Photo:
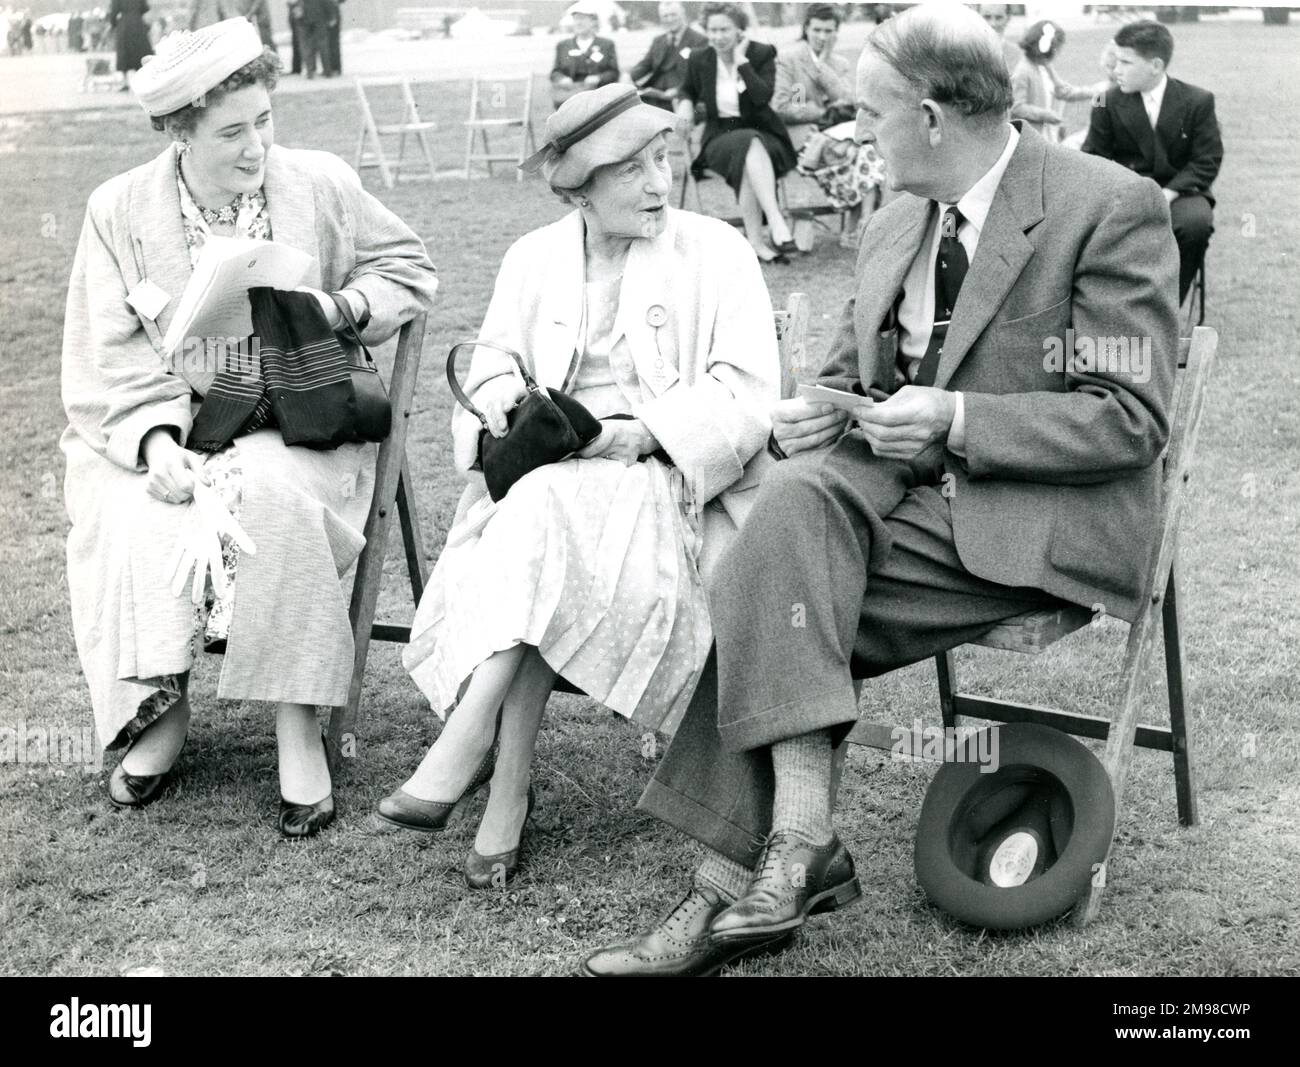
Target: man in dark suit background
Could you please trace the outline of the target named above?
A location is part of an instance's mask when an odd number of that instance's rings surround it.
[[[657,926],[630,941],[596,952],[581,965],[587,975],[705,975],[743,956],[783,948],[810,914],[843,906],[861,894],[855,867],[831,821],[837,764],[859,709],[852,678],[874,677],[976,638],[1004,619],[1066,601],[1132,621],[1152,559],[1178,342],[1175,247],[1165,199],[1152,183],[1106,161],[1049,144],[1027,126],[1010,123],[1011,85],[996,35],[969,8],[927,3],[886,21],[871,35],[856,72],[857,140],[877,146],[896,196],[866,226],[856,269],[856,294],[846,305],[818,383],[862,397],[847,412],[796,397],[773,406],[773,453],[787,457],[769,470],[741,532],[719,561],[708,589],[716,644],[693,700],[638,806],[704,844],[705,857],[684,897]]]
[[[1182,302],[1201,264],[1213,229],[1211,186],[1219,171],[1223,150],[1212,93],[1167,75],[1174,44],[1170,30],[1155,21],[1140,21],[1123,26],[1115,36],[1117,85],[1107,92],[1101,105],[1093,108],[1083,151],[1110,159],[1158,182],[1169,202],[1172,224],[1180,255],[1179,298]]]
[[[692,51],[707,46],[707,38],[697,30],[689,26],[683,3],[673,0],[659,4],[659,20],[664,32],[654,38],[647,53],[629,72],[631,80],[645,101],[671,111],[685,76],[687,62]]]
[[[599,25],[599,14],[595,7],[576,4],[570,11],[575,30],[574,36],[560,41],[556,47],[554,64],[550,76],[552,87],[552,103],[557,108],[572,95],[619,81],[619,69],[614,42],[608,38],[596,36]]]

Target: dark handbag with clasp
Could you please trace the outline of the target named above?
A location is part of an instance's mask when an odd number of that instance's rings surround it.
[[[353,339],[364,361],[349,365],[349,372],[355,396],[354,442],[381,442],[389,436],[392,423],[392,409],[383,381],[370,351],[363,341],[351,307],[346,298],[337,293],[331,293],[333,299],[349,329]]]
[[[473,341],[456,344],[450,351],[447,362],[447,381],[458,402],[479,420],[483,427],[479,435],[478,458],[474,468],[483,471],[489,495],[494,502],[501,500],[517,480],[536,468],[561,460],[585,447],[597,438],[601,431],[600,422],[579,402],[562,392],[539,387],[517,352],[491,342]],[[507,415],[507,434],[500,438],[492,436],[485,416],[469,399],[456,378],[454,361],[461,348],[489,347],[509,355],[518,367],[528,393]]]

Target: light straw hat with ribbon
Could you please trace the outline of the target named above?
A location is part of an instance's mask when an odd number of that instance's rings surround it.
[[[179,31],[167,35],[159,41],[154,55],[146,58],[132,82],[132,89],[147,113],[152,117],[165,116],[199,100],[232,74],[261,55],[264,46],[256,28],[244,18],[231,18],[195,31]]]
[[[529,173],[540,170],[544,178],[555,188],[572,189],[584,184],[597,167],[629,159],[659,134],[673,129],[676,121],[671,112],[642,102],[636,90],[628,84],[613,84],[574,95],[547,119],[545,130],[546,144],[520,166]]]

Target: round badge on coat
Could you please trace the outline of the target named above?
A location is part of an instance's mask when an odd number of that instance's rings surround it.
[[[667,319],[667,313],[663,306],[657,304],[649,307],[646,317],[647,323],[654,328],[658,328],[664,325]]]

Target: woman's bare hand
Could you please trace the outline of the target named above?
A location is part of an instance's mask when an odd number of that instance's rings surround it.
[[[210,484],[209,478],[203,468],[204,459],[201,455],[182,448],[167,429],[157,427],[147,435],[142,448],[143,457],[147,466],[146,491],[158,500],[175,504],[185,503],[192,498],[195,480]]]
[[[628,467],[636,462],[640,456],[654,452],[659,446],[658,442],[639,419],[601,420],[601,434],[588,446],[577,453],[580,458],[597,458],[616,459]]]
[[[507,415],[527,394],[527,387],[521,379],[512,374],[508,374],[490,380],[482,385],[474,394],[473,401],[487,419],[489,432],[496,438],[505,437],[508,427]]]

